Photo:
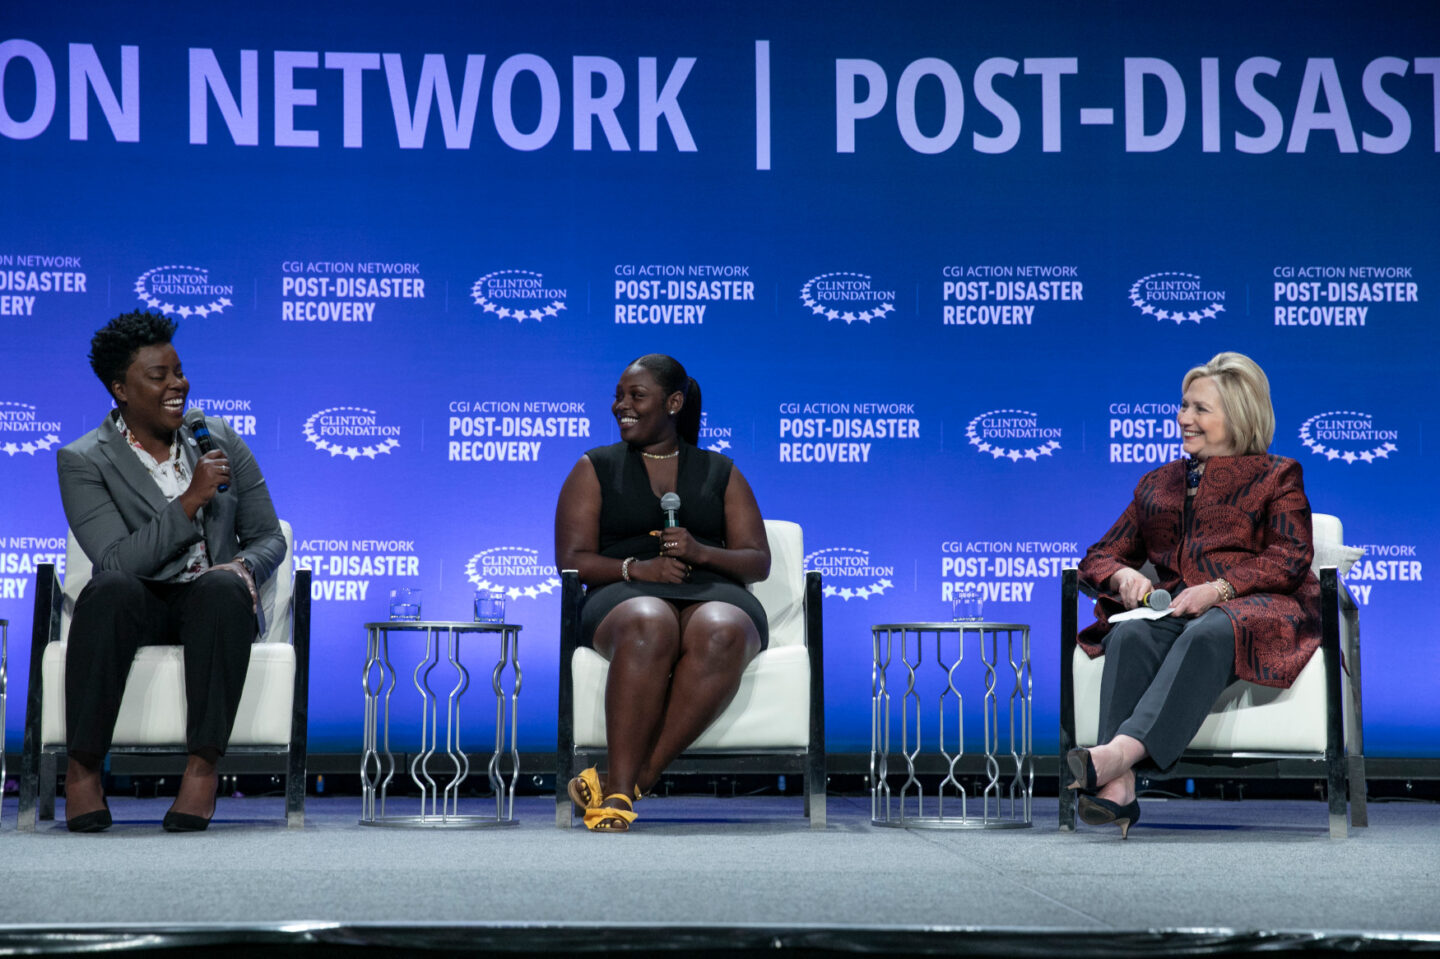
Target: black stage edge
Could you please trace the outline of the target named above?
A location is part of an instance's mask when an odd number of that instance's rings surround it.
[[[1031,957],[1062,955],[1082,959],[1119,956],[1142,957],[1289,955],[1405,956],[1440,953],[1440,934],[1326,933],[1217,929],[1186,929],[1099,933],[1092,930],[1026,930],[965,928],[769,926],[591,926],[548,924],[427,926],[315,923],[266,926],[74,927],[0,927],[0,955],[81,956],[114,953],[130,956],[171,956],[204,951],[205,956],[250,956],[262,948],[268,957],[305,957],[309,959],[379,955],[439,954],[452,955],[560,955],[644,957],[728,957],[778,954],[802,959],[854,955],[906,957],[944,956]]]
[[[1323,778],[1323,765],[1311,760],[1280,760],[1267,764],[1246,766],[1244,776],[1235,776],[1222,759],[1181,762],[1170,779],[1219,777],[1251,779]],[[1440,781],[1440,757],[1402,757],[1366,756],[1367,781]],[[157,756],[117,756],[113,773],[134,775],[164,774],[183,769],[185,757]],[[308,772],[312,780],[316,774],[330,776],[359,775],[360,753],[317,753],[312,751],[307,758]],[[869,753],[832,753],[827,754],[827,768],[833,776],[864,776],[868,774]],[[530,775],[553,776],[556,761],[554,752],[526,752],[520,754],[520,768],[527,779]],[[224,763],[234,775],[264,771],[263,760],[238,755],[225,758]],[[1058,756],[1041,754],[1034,758],[1037,781],[1057,776]],[[962,756],[959,769],[966,774],[984,774],[984,756]],[[18,769],[21,755],[7,752],[7,762],[11,771]],[[938,770],[942,761],[937,757],[921,757]],[[489,754],[472,754],[472,761],[488,762]],[[675,767],[678,772],[685,764],[681,761]],[[409,754],[396,753],[398,759]]]
[[[1291,758],[1239,766],[1216,759],[1183,761],[1167,779],[1147,779],[1140,788],[1143,795],[1204,799],[1284,798],[1323,799],[1326,776],[1323,762]],[[801,795],[800,777],[791,777],[782,790],[776,777],[748,770],[739,762],[732,768],[689,769],[681,759],[655,788],[659,795]],[[1367,757],[1367,790],[1370,801],[1440,801],[1440,757]],[[140,796],[171,795],[185,761],[182,755],[113,756],[106,788],[115,793]],[[359,753],[310,753],[307,764],[307,793],[312,796],[359,796]],[[230,785],[246,794],[259,795],[281,788],[280,771],[263,757],[236,755],[221,760],[222,775],[237,777]],[[869,791],[869,755],[862,753],[840,753],[827,756],[829,792],[835,795],[863,795]],[[554,753],[521,753],[516,795],[546,795],[554,792]],[[1034,761],[1036,797],[1058,795],[1058,756],[1038,755]],[[986,772],[983,755],[961,756],[956,771],[965,785],[981,786]],[[946,775],[940,757],[921,757],[916,769],[921,778]],[[472,768],[485,769],[489,754],[471,755]],[[409,753],[396,753],[397,768],[408,768]],[[478,777],[473,788],[484,792],[489,787]],[[397,794],[405,794],[406,781],[393,784]],[[9,768],[19,769],[18,755]]]

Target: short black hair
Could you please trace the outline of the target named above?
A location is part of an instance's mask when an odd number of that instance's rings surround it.
[[[171,343],[177,324],[164,315],[138,310],[117,316],[93,335],[88,359],[93,370],[109,394],[112,383],[124,380],[126,372],[138,350],[147,346]]]

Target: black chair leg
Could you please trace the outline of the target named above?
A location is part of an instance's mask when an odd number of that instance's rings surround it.
[[[37,806],[39,787],[38,759],[23,755],[19,788],[17,831],[34,831],[37,823]]]
[[[288,828],[300,829],[304,827],[305,803],[307,780],[303,760],[300,760],[298,774],[295,762],[290,762],[286,778],[286,823]]]
[[[807,760],[807,767],[804,787],[806,792],[805,809],[811,829],[823,830],[826,826],[827,779],[825,758],[823,754],[816,756],[812,754]]]
[[[1363,755],[1348,757],[1349,771],[1348,775],[1350,791],[1351,826],[1359,828],[1368,826],[1368,815],[1366,801],[1366,779]]]
[[[1073,832],[1076,828],[1077,802],[1075,790],[1067,788],[1068,771],[1063,755],[1059,764],[1060,768],[1058,783],[1059,801],[1059,828],[1063,831]]]
[[[1327,761],[1327,794],[1331,839],[1348,838],[1347,789],[1345,765],[1346,761],[1344,757],[1329,757]]]
[[[39,819],[49,821],[55,819],[55,806],[58,783],[58,757],[56,753],[42,751],[40,759],[38,804]]]
[[[573,756],[568,752],[557,754],[555,785],[556,823],[557,828],[568,829],[573,825],[574,807],[568,795],[568,783],[575,774]]]

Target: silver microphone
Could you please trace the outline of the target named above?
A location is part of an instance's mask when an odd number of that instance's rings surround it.
[[[677,513],[681,505],[680,497],[675,492],[667,492],[660,499],[661,509],[666,513],[665,528],[678,527]]]
[[[1171,601],[1171,595],[1166,589],[1154,589],[1146,594],[1142,599],[1141,604],[1157,611],[1163,611],[1169,608]]]

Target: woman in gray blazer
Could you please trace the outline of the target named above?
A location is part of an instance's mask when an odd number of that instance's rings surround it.
[[[116,318],[92,337],[90,363],[117,407],[97,427],[58,452],[60,492],[68,524],[96,571],[76,601],[66,659],[67,770],[65,787],[67,828],[79,832],[97,832],[112,825],[99,770],[109,747],[130,664],[139,645],[163,643],[184,646],[188,763],[175,801],[163,820],[166,831],[203,831],[213,815],[218,784],[216,762],[226,749],[249,663],[249,647],[258,633],[258,588],[284,559],[285,543],[263,476],[244,442],[219,418],[205,420],[216,448],[203,454],[183,420],[189,385],[171,340],[177,324],[161,315],[135,311]]]

